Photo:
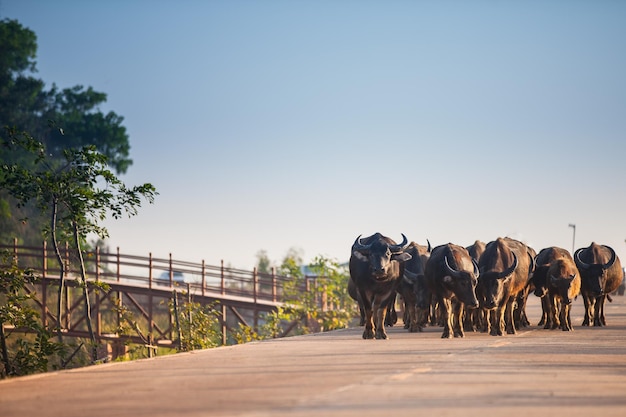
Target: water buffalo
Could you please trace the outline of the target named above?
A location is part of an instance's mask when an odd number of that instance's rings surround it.
[[[480,277],[477,289],[482,308],[486,309],[489,317],[487,329],[492,336],[501,336],[504,330],[509,334],[515,334],[516,330],[513,318],[513,311],[518,294],[525,288],[529,280],[529,272],[532,262],[532,257],[527,246],[519,241],[509,238],[500,238],[488,243],[479,261]]]
[[[365,318],[365,328],[363,334],[364,339],[388,339],[384,326],[387,308],[394,301],[399,281],[403,274],[404,262],[412,258],[410,254],[404,252],[408,245],[407,237],[402,233],[403,241],[397,245],[393,240],[378,233],[365,238],[357,237],[353,245],[349,262],[350,278],[354,283],[362,302]]]
[[[365,312],[362,300],[355,283],[352,279],[349,279],[347,289],[350,297],[357,302],[359,310],[360,316],[359,326],[365,326]],[[385,319],[385,325],[390,327],[394,325],[397,321],[397,313],[395,309],[395,294],[394,299],[388,304]]]
[[[581,281],[579,272],[570,253],[562,250],[563,256],[555,259],[551,262],[547,272],[547,279],[548,297],[550,310],[545,328],[555,329],[560,327],[564,331],[569,331],[573,330],[571,323],[570,313],[572,301],[580,293]]]
[[[545,325],[549,328],[552,326],[548,322],[551,306],[548,294],[548,270],[552,262],[559,258],[568,256],[571,257],[570,253],[565,249],[553,246],[541,250],[535,258],[535,270],[530,281],[531,287],[535,296],[540,297],[542,308],[542,316],[538,324],[540,326]]]
[[[426,246],[411,242],[405,252],[411,255],[411,259],[405,262],[404,267],[404,273],[398,291],[404,302],[404,327],[411,332],[417,332],[422,330],[428,319],[428,313],[430,308],[431,300],[430,292],[426,284],[424,272],[426,263],[430,255],[431,248],[430,243]]]
[[[435,299],[439,304],[444,322],[444,327],[442,338],[464,337],[462,322],[463,311],[465,306],[472,308],[479,307],[475,292],[478,275],[478,267],[465,248],[455,244],[449,243],[434,248],[426,264],[425,271],[426,281]]]
[[[471,257],[478,263],[480,257],[484,251],[486,246],[486,244],[480,240],[476,240],[472,245],[466,247],[467,250]]]
[[[582,326],[589,326],[593,321],[593,326],[605,326],[606,322],[604,314],[604,307],[605,301],[609,294],[618,288],[622,279],[622,270],[620,261],[615,252],[611,247],[597,244],[593,241],[589,247],[576,250],[574,254],[574,260],[581,275],[581,291],[585,307],[585,314]]]
[[[483,309],[477,308],[475,309],[468,309],[465,314],[463,321],[465,330],[474,332],[478,329],[482,329],[486,328],[486,319]],[[477,264],[485,248],[486,244],[479,240],[475,240],[475,242],[465,248]]]
[[[532,287],[531,280],[534,274],[535,268],[536,270],[535,258],[537,254],[533,248],[526,246],[529,258],[529,280],[523,290],[519,292],[515,302],[515,306],[513,316],[515,328],[519,330],[527,327],[531,324],[526,314],[526,307],[528,298]]]

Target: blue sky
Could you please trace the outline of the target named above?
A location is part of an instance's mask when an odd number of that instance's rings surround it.
[[[128,186],[151,181],[160,193],[154,205],[145,205],[135,218],[107,222],[110,246],[126,253],[199,261],[251,269],[261,249],[278,265],[290,248],[300,248],[306,262],[319,254],[345,262],[355,237],[380,232],[399,241],[401,232],[419,243],[470,245],[476,238],[486,242],[505,235],[519,238],[538,250],[549,246],[572,247],[572,223],[576,225],[576,248],[595,242],[611,245],[626,262],[626,136],[626,3],[618,1],[388,1],[72,1],[0,0],[0,18],[15,18],[38,35],[38,77],[62,88],[84,84],[109,95],[104,111],[112,110],[125,118],[134,163],[122,178]]]

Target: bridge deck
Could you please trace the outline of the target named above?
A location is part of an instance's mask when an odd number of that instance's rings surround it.
[[[608,328],[581,328],[583,309],[580,297],[572,308],[575,332],[549,331],[534,326],[513,336],[494,337],[477,333],[467,334],[464,339],[441,340],[441,328],[428,328],[421,334],[411,334],[399,327],[390,328],[388,341],[362,340],[360,328],[239,345],[132,362],[107,364],[74,370],[0,381],[0,408],[2,416],[169,416],[377,416],[384,415],[403,416],[496,415],[519,416],[559,414],[569,416],[623,416],[626,412],[626,297],[616,296],[606,309]],[[537,323],[540,309],[537,299],[531,296],[527,312],[532,322]]]

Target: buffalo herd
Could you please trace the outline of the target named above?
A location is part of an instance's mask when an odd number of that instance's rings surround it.
[[[542,249],[539,253],[520,241],[507,237],[499,238],[486,244],[478,240],[466,247],[450,243],[434,247],[410,242],[403,233],[400,244],[379,233],[366,237],[357,237],[352,246],[349,264],[350,277],[348,287],[349,295],[358,302],[364,339],[388,339],[385,327],[394,325],[396,297],[400,296],[404,309],[404,327],[411,332],[418,332],[428,325],[443,326],[442,338],[464,337],[465,331],[482,331],[494,336],[513,333],[530,324],[525,312],[526,301],[530,294],[541,298],[542,317],[538,324],[546,329],[573,330],[570,315],[572,301],[581,294],[586,309],[582,326],[606,326],[604,306],[611,293],[617,290],[624,278],[619,258],[611,247],[593,242],[589,246],[576,250],[573,255],[567,250],[555,246]]]

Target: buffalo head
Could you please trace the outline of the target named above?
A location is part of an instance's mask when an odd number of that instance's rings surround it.
[[[476,297],[475,289],[477,284],[477,280],[479,276],[479,270],[475,260],[470,257],[473,267],[473,273],[463,270],[456,269],[450,266],[450,263],[446,254],[444,257],[444,264],[446,273],[443,278],[443,282],[454,292],[457,298],[467,306],[473,308],[478,307],[478,301]]]
[[[574,259],[577,266],[580,269],[582,277],[590,293],[599,296],[604,295],[604,283],[607,278],[607,271],[616,262],[616,253],[611,247],[603,245],[597,245],[594,242],[590,247],[577,249],[574,255]],[[604,248],[609,251],[610,255],[609,261],[605,263],[597,262],[597,252],[596,248]],[[581,253],[586,260],[586,263],[581,257]]]
[[[518,266],[518,259],[514,252],[511,253],[513,260],[510,266],[503,271],[497,272],[496,271],[483,273],[481,280],[482,288],[482,294],[484,298],[484,307],[489,310],[496,308],[503,297],[506,279],[511,276]]]
[[[388,275],[388,271],[392,264],[392,261],[404,262],[411,259],[411,255],[403,251],[409,246],[408,240],[404,234],[402,234],[403,240],[400,244],[396,244],[390,239],[385,237],[378,233],[368,238],[363,242],[360,235],[355,241],[352,247],[352,253],[357,259],[368,262],[373,276],[377,279],[384,280]]]

